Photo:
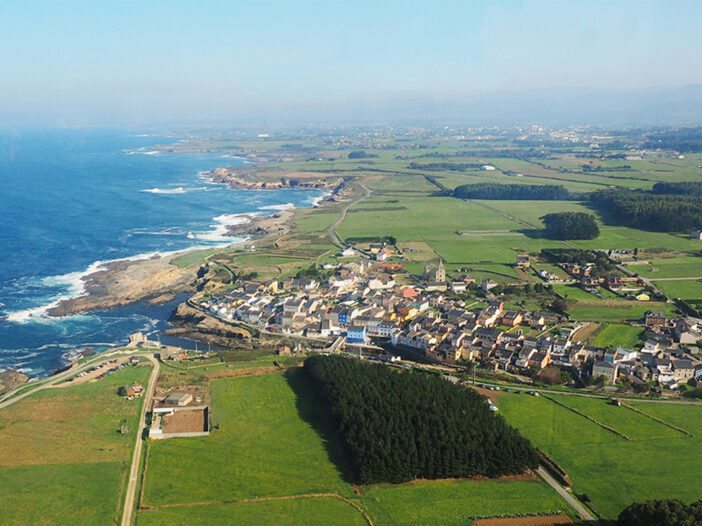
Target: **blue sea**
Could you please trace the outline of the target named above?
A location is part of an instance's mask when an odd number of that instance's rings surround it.
[[[152,146],[177,142],[182,139],[121,130],[63,129],[0,132],[0,364],[0,368],[18,368],[32,375],[44,375],[64,365],[61,354],[76,347],[91,346],[100,351],[111,345],[125,343],[129,334],[140,330],[153,336],[168,327],[167,318],[178,301],[156,307],[140,304],[60,318],[48,317],[47,308],[66,298],[82,294],[82,277],[107,261],[169,253],[195,247],[223,246],[233,240],[223,235],[227,225],[243,221],[241,214],[271,214],[286,208],[313,206],[323,194],[310,190],[286,190],[266,191],[234,190],[210,182],[203,172],[222,166],[243,165],[246,161],[217,153],[158,153]]]

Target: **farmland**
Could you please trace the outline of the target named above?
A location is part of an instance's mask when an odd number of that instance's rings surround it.
[[[272,523],[292,512],[295,516],[293,524],[366,524],[363,512],[376,524],[466,524],[467,518],[507,514],[537,514],[567,510],[567,506],[550,487],[535,479],[494,481],[428,481],[399,485],[375,485],[355,488],[346,480],[344,460],[324,406],[314,396],[299,369],[284,374],[280,373],[254,377],[215,380],[212,384],[214,430],[210,436],[154,442],[149,445],[142,511],[138,515],[138,524],[206,524],[218,517],[235,517],[240,524]]]
[[[117,386],[135,381],[145,383],[150,371],[149,367],[133,367],[114,373],[97,382],[61,388],[46,389],[2,410],[0,416],[0,514],[3,525],[46,524],[111,524],[118,516],[136,430],[141,399],[129,401],[117,396]],[[126,419],[130,433],[118,434],[122,419]]]
[[[537,398],[521,395],[507,395],[499,397],[498,404],[506,419],[547,453],[567,471],[576,492],[588,494],[596,511],[612,519],[631,502],[655,498],[679,498],[687,502],[700,497],[695,473],[702,468],[702,459],[693,452],[702,447],[699,422],[702,416],[702,407],[666,404],[630,402],[640,411],[692,432],[694,436],[688,436],[624,407],[609,406],[607,400],[566,396],[553,397],[559,401],[630,437],[630,441],[543,397]]]

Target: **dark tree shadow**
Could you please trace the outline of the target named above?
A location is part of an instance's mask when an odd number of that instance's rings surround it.
[[[517,231],[530,239],[551,239],[546,234],[545,229],[521,229]]]
[[[327,401],[315,391],[313,386],[306,376],[305,372],[300,366],[289,370],[284,373],[286,380],[296,396],[296,406],[299,416],[313,428],[322,439],[330,461],[337,469],[345,482],[351,484],[355,483],[349,463],[345,457],[341,439],[335,429],[331,409]]]

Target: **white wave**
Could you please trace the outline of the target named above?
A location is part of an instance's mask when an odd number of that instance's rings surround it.
[[[36,307],[5,313],[5,321],[17,323],[37,322],[52,323],[58,318],[49,316],[48,312],[63,301],[80,297],[86,294],[85,277],[100,271],[106,270],[107,266],[113,263],[125,261],[136,261],[150,259],[157,257],[165,258],[189,250],[206,248],[210,247],[200,246],[202,247],[193,247],[183,250],[165,251],[158,251],[150,253],[145,253],[109,260],[95,261],[82,271],[77,271],[61,275],[44,277],[40,280],[45,286],[54,287],[64,287],[64,291],[56,295],[46,304]],[[71,317],[86,316],[86,315],[72,315]]]
[[[296,208],[294,204],[290,202],[288,202],[288,203],[276,205],[268,205],[259,207],[259,210],[267,210],[282,211],[291,209]]]
[[[135,150],[121,150],[127,155],[133,155],[137,154],[146,155],[159,155],[161,152],[158,150],[146,150],[139,149]]]
[[[155,188],[140,190],[144,192],[156,194],[182,194],[187,192],[183,187],[176,187],[178,188],[168,189]]]
[[[217,223],[209,225],[213,229],[210,231],[196,235],[195,238],[211,242],[233,242],[233,238],[226,235],[230,227],[247,223],[251,221],[250,216],[252,214],[223,214],[212,219]]]
[[[326,192],[322,194],[312,199],[311,199],[310,203],[313,208],[314,208],[318,207],[319,203],[330,195],[331,195],[331,192]]]

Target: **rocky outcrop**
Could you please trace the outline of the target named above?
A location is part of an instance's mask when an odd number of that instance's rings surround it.
[[[181,303],[168,320],[176,327],[165,331],[166,334],[195,339],[226,347],[238,346],[245,340],[250,339],[252,335],[248,330],[219,320],[185,303]]]
[[[28,376],[16,370],[8,369],[0,373],[0,394],[4,393],[16,387],[25,383],[29,380]]]
[[[80,297],[63,301],[47,313],[52,316],[62,316],[84,312],[107,309],[117,306],[125,305],[149,298],[172,294],[177,291],[190,288],[197,276],[197,268],[180,268],[170,263],[169,259],[153,258],[147,260],[114,262],[105,269],[84,278],[86,294]]]

